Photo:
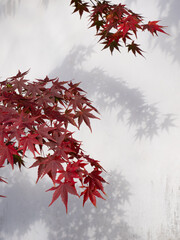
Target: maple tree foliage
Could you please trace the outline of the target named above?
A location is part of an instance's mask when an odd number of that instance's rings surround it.
[[[0,169],[10,164],[13,170],[15,164],[20,169],[25,166],[25,160],[28,151],[32,153],[35,161],[30,168],[37,167],[38,171],[37,182],[45,176],[49,176],[54,186],[47,191],[54,191],[50,205],[60,197],[68,210],[68,194],[72,194],[79,197],[83,195],[83,206],[88,199],[96,206],[96,197],[104,199],[101,193],[105,194],[103,184],[105,181],[101,175],[104,170],[97,160],[93,159],[82,150],[81,143],[74,138],[73,132],[68,129],[70,125],[78,130],[83,122],[91,129],[90,118],[99,118],[93,114],[98,113],[97,109],[93,107],[91,101],[86,97],[86,93],[79,87],[79,83],[74,83],[71,81],[61,81],[57,78],[51,79],[47,77],[44,79],[38,79],[32,82],[25,79],[28,71],[22,73],[19,71],[17,75],[0,82]],[[6,183],[6,181],[0,176],[0,181]]]
[[[139,44],[134,42],[137,37],[138,31],[143,31],[147,30],[153,35],[157,35],[158,32],[168,34],[163,30],[164,26],[158,25],[159,21],[149,21],[148,23],[144,23],[144,17],[139,14],[135,13],[124,4],[118,3],[120,4],[115,4],[109,1],[103,0],[102,1],[98,0],[92,0],[88,1],[80,0],[71,0],[71,4],[74,8],[74,12],[78,12],[81,18],[84,12],[89,14],[90,27],[94,27],[96,30],[96,35],[99,36],[99,41],[104,45],[103,49],[109,48],[112,54],[115,49],[120,51],[120,47],[124,46],[135,55],[137,53],[143,56],[143,51],[139,48]]]
[[[23,72],[18,71],[17,75],[0,82],[0,169],[10,164],[13,170],[15,164],[20,169],[26,166],[24,160],[28,151],[32,153],[35,161],[30,168],[38,167],[38,171],[37,182],[45,176],[48,175],[54,185],[48,191],[53,191],[51,206],[60,196],[65,206],[67,213],[68,207],[68,195],[71,194],[79,197],[83,196],[83,206],[88,199],[96,206],[96,197],[103,199],[105,194],[103,184],[107,182],[102,177],[103,168],[98,161],[87,155],[81,147],[81,143],[74,138],[74,132],[69,130],[69,126],[79,129],[82,123],[85,123],[92,132],[90,121],[91,118],[98,118],[94,113],[98,114],[97,108],[93,107],[91,101],[86,97],[86,93],[79,87],[79,83],[74,83],[71,81],[61,81],[57,78],[51,79],[47,77],[44,79],[38,79],[33,82],[28,81],[25,77],[29,71]],[[159,25],[159,21],[150,21],[144,24],[144,18],[140,15],[135,13],[124,4],[115,4],[105,0],[100,1],[98,0],[71,0],[71,4],[74,8],[74,12],[78,12],[81,18],[84,12],[89,14],[90,27],[94,27],[100,42],[104,45],[103,49],[109,48],[112,54],[115,49],[119,51],[123,45],[135,55],[139,54],[143,57],[143,52],[139,44],[135,42],[139,31],[148,31],[154,36],[159,32],[168,34],[163,30],[164,26]],[[7,183],[6,179],[0,176],[0,182]],[[0,197],[6,197],[1,194]]]

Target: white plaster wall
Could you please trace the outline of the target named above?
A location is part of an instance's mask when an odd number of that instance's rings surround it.
[[[87,29],[88,22],[86,16],[79,20],[79,15],[71,14],[72,10],[68,1],[53,0],[49,1],[36,0],[0,0],[0,75],[2,80],[17,73],[18,69],[24,71],[30,68],[29,79],[42,78],[48,75],[54,77],[58,76],[63,80],[75,79],[77,82],[81,81],[89,96],[101,113],[101,121],[92,121],[93,134],[85,126],[77,136],[84,141],[84,147],[91,156],[99,160],[108,172],[107,177],[110,183],[107,187],[108,197],[107,202],[99,201],[97,209],[89,205],[82,209],[81,204],[72,200],[69,207],[69,215],[66,217],[64,208],[59,201],[49,208],[50,194],[43,191],[50,187],[46,181],[35,186],[36,171],[28,170],[20,173],[1,170],[1,175],[9,176],[9,185],[4,188],[1,183],[1,189],[9,198],[0,200],[0,240],[27,240],[32,239],[57,240],[61,239],[116,240],[122,239],[129,240],[139,239],[148,240],[178,240],[180,235],[180,100],[180,49],[179,45],[180,35],[180,19],[179,14],[180,4],[179,0],[151,0],[147,1],[139,0],[123,1],[136,11],[146,16],[147,21],[161,19],[163,25],[169,25],[167,29],[170,36],[160,34],[159,38],[152,37],[147,34],[140,35],[140,42],[145,54],[146,59],[129,54],[123,49],[121,54],[115,52],[112,57],[108,51],[101,51],[101,46],[97,44],[97,40],[92,29]]]

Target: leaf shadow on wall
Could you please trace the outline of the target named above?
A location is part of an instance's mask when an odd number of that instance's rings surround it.
[[[53,70],[50,74],[51,77],[55,77],[60,76],[60,80],[71,80],[72,78],[77,82],[82,82],[82,88],[87,90],[89,98],[94,101],[96,98],[96,104],[97,108],[101,111],[108,111],[109,115],[114,108],[117,112],[117,120],[121,120],[126,123],[130,127],[134,127],[136,130],[135,138],[140,139],[143,137],[151,139],[156,135],[162,130],[167,130],[171,127],[174,126],[173,121],[173,114],[161,114],[159,110],[155,104],[148,104],[143,93],[137,88],[133,88],[129,87],[127,83],[121,79],[113,78],[115,77],[110,76],[102,70],[98,68],[94,68],[91,70],[83,70],[82,64],[89,58],[93,51],[92,47],[78,46],[72,49],[63,61],[61,65]]]
[[[19,7],[21,0],[3,0],[5,1],[1,1],[0,4],[0,17],[13,16],[16,14],[17,7]]]
[[[44,193],[43,189],[45,188],[41,183],[37,185],[31,183],[26,175],[18,171],[12,172],[12,169],[3,169],[3,175],[8,177],[8,184],[1,184],[1,191],[7,198],[0,199],[0,240],[4,240],[11,236],[15,233],[19,236],[24,235],[30,228],[33,223],[38,219],[40,219],[42,210],[44,205],[48,206],[48,202],[47,199],[40,195]],[[3,235],[5,238],[1,239]]]
[[[130,191],[130,186],[126,179],[122,175],[122,174],[112,170],[109,175],[108,182],[110,183],[105,186],[105,190],[107,194],[107,200],[99,200],[96,208],[94,208],[92,204],[86,204],[84,208],[82,206],[82,201],[76,197],[70,197],[68,214],[65,213],[65,208],[61,201],[57,200],[52,206],[48,208],[48,204],[50,201],[50,194],[42,192],[42,186],[37,185],[35,186],[29,182],[28,178],[17,172],[14,175],[15,183],[8,186],[5,193],[9,198],[1,200],[1,209],[4,211],[0,211],[0,232],[1,240],[7,239],[15,234],[21,239],[29,230],[33,231],[33,224],[40,220],[45,224],[48,234],[47,240],[72,240],[85,240],[83,239],[92,240],[100,240],[115,239],[132,240],[141,239],[134,232],[125,219],[125,212],[123,209],[126,203],[129,203],[131,194]]]
[[[164,36],[159,38],[157,42],[157,46],[161,48],[164,52],[170,54],[173,58],[174,61],[176,61],[180,62],[180,44],[179,46],[180,38],[180,17],[179,13],[180,7],[180,1],[178,0],[170,0],[172,1],[166,0],[159,0],[158,3],[160,14],[160,19],[164,21],[160,22],[168,27],[165,30],[171,35],[169,36]],[[164,12],[166,9],[166,13],[164,17]]]
[[[16,12],[22,1],[23,0],[3,0],[1,1],[0,2],[0,17],[15,16]],[[49,5],[50,1],[48,0],[38,0],[37,3],[37,7],[39,3],[41,5],[46,9]]]
[[[97,208],[92,207],[92,205],[88,204],[82,209],[80,201],[75,202],[71,197],[69,212],[68,216],[61,209],[56,207],[50,208],[52,219],[47,215],[47,222],[50,227],[49,240],[56,240],[60,235],[62,240],[65,239],[73,240],[84,239],[102,240],[109,239],[122,239],[127,240],[136,239],[140,239],[132,230],[125,220],[125,212],[123,209],[123,205],[128,202],[129,202],[131,194],[130,193],[130,186],[129,184],[120,173],[114,172],[110,172],[108,181],[109,183],[106,187],[107,197],[106,201],[100,200],[99,199]],[[58,217],[55,222],[52,221],[54,216]],[[58,229],[58,232],[54,231]]]

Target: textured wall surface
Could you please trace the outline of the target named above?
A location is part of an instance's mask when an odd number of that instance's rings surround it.
[[[85,16],[80,21],[78,15],[74,15],[68,1],[56,0],[0,0],[0,80],[16,74],[18,70],[25,71],[30,68],[29,79],[38,78],[43,78],[47,75],[65,80],[81,81],[89,96],[101,113],[101,120],[93,121],[92,126],[93,130],[92,134],[85,126],[77,136],[84,142],[84,149],[96,159],[99,159],[108,173],[106,177],[110,184],[106,186],[107,196],[107,201],[98,201],[97,209],[88,204],[82,209],[82,203],[73,198],[70,199],[68,216],[65,212],[65,208],[60,201],[48,208],[51,197],[51,193],[44,193],[51,186],[46,179],[35,185],[36,171],[26,169],[22,172],[1,169],[0,175],[8,178],[9,184],[5,186],[1,183],[0,192],[9,198],[0,200],[0,240],[64,240],[85,240],[176,240],[180,239],[180,93],[180,18],[179,14],[180,0],[132,0],[122,1],[149,20],[162,19],[161,23],[168,26],[167,31],[170,35],[161,35],[156,39],[147,34],[139,35],[140,42],[145,54],[146,59],[139,56],[135,57],[124,50],[111,56],[109,51],[101,51],[101,46],[97,44],[97,39],[93,30],[87,28],[88,20]]]

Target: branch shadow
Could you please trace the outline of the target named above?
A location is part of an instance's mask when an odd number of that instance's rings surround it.
[[[85,70],[82,65],[91,55],[93,51],[93,47],[87,47],[79,45],[79,46],[73,48],[65,58],[61,64],[50,73],[50,76],[55,77],[59,76],[63,81],[72,79],[72,78],[81,83],[83,89],[87,90],[88,95],[91,99],[96,100],[96,104],[100,111],[106,111],[110,114],[113,109],[117,112],[117,120],[123,121],[129,127],[133,127],[136,129],[135,138],[140,140],[143,137],[151,139],[161,131],[163,130],[167,130],[167,132],[170,127],[174,127],[174,118],[173,114],[162,114],[156,106],[156,104],[149,104],[146,99],[143,93],[137,88],[130,88],[126,82],[119,78],[118,79],[108,75],[108,74],[101,69],[97,68],[93,68],[92,70]]]
[[[162,22],[163,25],[168,26],[167,31],[170,35],[169,37],[162,35],[158,38],[158,40],[154,42],[154,46],[156,46],[160,47],[162,51],[172,56],[174,61],[179,61],[180,51],[179,43],[180,39],[180,32],[179,28],[180,20],[179,12],[180,6],[180,1],[178,0],[158,0],[157,3],[158,9],[159,7],[160,17],[159,15],[160,20],[164,20]],[[21,0],[3,0],[5,1],[0,1],[0,17],[14,16],[16,13],[17,8],[21,5]],[[51,4],[53,4],[48,0],[39,0],[39,4],[46,9]],[[127,3],[126,1],[127,6],[133,3],[137,2],[137,0],[127,0]],[[151,38],[153,37],[151,35],[148,41],[152,42]]]
[[[15,172],[12,177],[17,180],[6,188],[6,194],[9,198],[1,200],[0,223],[0,239],[3,240],[8,239],[8,237],[13,237],[16,232],[20,240],[29,230],[33,231],[32,227],[35,222],[40,221],[47,226],[48,240],[55,240],[59,239],[64,240],[85,240],[83,239],[92,240],[105,240],[109,239],[140,240],[140,238],[127,223],[124,208],[125,204],[129,202],[131,194],[129,184],[122,174],[112,170],[109,175],[108,184],[105,189],[107,193],[107,200],[99,200],[97,208],[94,208],[92,204],[86,204],[84,208],[82,206],[82,202],[77,198],[70,197],[68,214],[65,213],[65,208],[61,201],[57,200],[52,206],[48,208],[48,204],[50,201],[48,193],[42,193],[42,186],[34,185],[21,173]]]

